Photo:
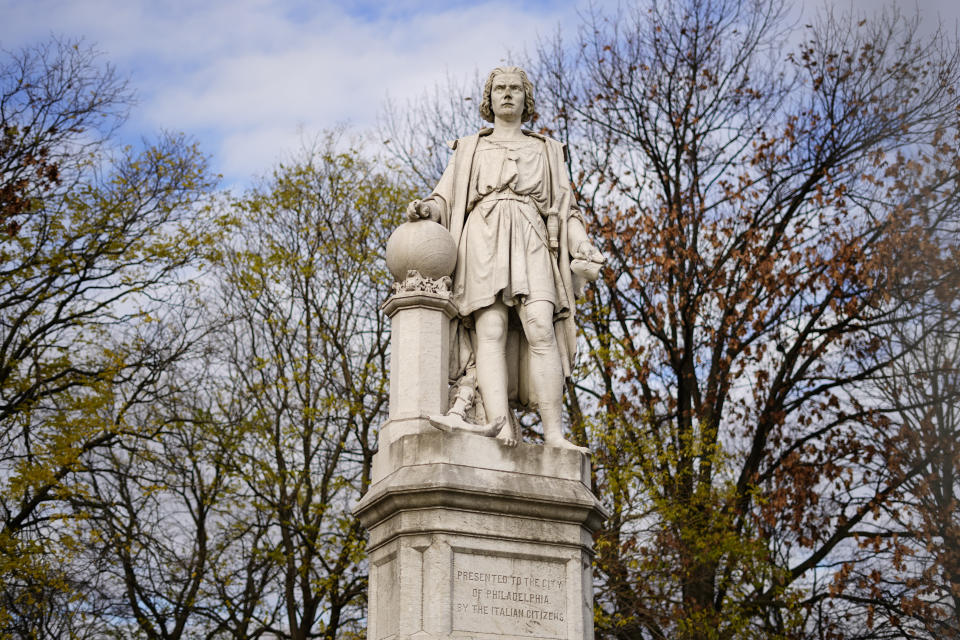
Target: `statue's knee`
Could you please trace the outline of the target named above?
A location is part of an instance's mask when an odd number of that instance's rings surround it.
[[[490,314],[478,319],[475,326],[478,340],[486,342],[505,342],[507,334],[507,320],[495,314]]]
[[[548,348],[553,346],[555,339],[552,318],[548,319],[537,317],[528,317],[524,327],[527,340],[531,347],[536,348]]]

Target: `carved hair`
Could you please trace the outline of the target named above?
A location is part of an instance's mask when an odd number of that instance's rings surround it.
[[[489,74],[484,87],[482,100],[479,109],[481,117],[488,122],[494,122],[494,115],[491,105],[491,97],[493,81],[497,75],[505,73],[514,73],[520,76],[524,92],[524,107],[520,122],[527,122],[536,115],[533,86],[523,69],[515,66],[494,68]]]

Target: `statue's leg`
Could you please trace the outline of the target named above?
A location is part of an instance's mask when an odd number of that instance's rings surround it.
[[[518,386],[519,382],[520,356],[520,342],[521,332],[508,329],[507,333],[506,352],[507,390],[508,404],[512,405],[517,401],[519,391]]]
[[[505,444],[512,446],[517,445],[518,437],[509,418],[508,383],[506,352],[508,325],[508,308],[498,299],[493,304],[474,313],[476,340],[476,362],[477,380],[483,401],[487,421],[491,424],[502,418],[506,420],[498,438]]]
[[[522,306],[520,316],[530,351],[529,378],[527,382],[535,392],[538,402],[538,407],[543,427],[545,441],[548,445],[587,451],[563,438],[562,415],[563,369],[553,323],[554,305],[548,301],[534,301]]]

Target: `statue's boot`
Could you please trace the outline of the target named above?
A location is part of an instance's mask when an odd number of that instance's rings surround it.
[[[468,432],[487,437],[494,437],[499,433],[503,426],[505,421],[505,417],[499,417],[493,422],[479,425],[467,422],[462,415],[451,413],[438,416],[434,415],[426,417],[432,425],[444,432],[449,432],[455,430]]]

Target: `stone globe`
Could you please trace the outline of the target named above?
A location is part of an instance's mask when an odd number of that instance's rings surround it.
[[[397,281],[404,281],[409,270],[416,270],[425,278],[436,279],[452,275],[456,262],[456,245],[449,231],[441,225],[430,220],[425,219],[403,223],[393,232],[388,240],[386,250],[386,262],[389,270]]]

